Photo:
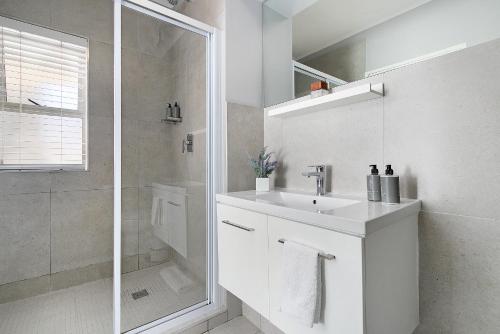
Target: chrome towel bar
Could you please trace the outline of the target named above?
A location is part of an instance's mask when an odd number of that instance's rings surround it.
[[[327,260],[331,260],[336,259],[335,255],[330,254],[326,254],[321,252],[318,255],[318,256]],[[278,242],[284,244],[286,240],[284,239],[279,239]]]
[[[254,228],[250,228],[242,225],[231,222],[228,220],[222,220],[221,222],[228,225],[241,229],[246,231],[251,232],[255,230]]]

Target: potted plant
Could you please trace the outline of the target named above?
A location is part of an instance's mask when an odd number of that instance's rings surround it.
[[[270,182],[269,177],[272,173],[277,167],[278,163],[277,161],[271,161],[272,156],[272,152],[267,152],[267,147],[265,147],[260,151],[257,159],[250,159],[250,164],[254,171],[256,175],[256,191],[270,191]]]

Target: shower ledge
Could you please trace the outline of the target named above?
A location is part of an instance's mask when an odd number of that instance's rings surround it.
[[[273,106],[265,108],[264,111],[271,117],[285,117],[295,115],[304,114],[321,110],[325,110],[369,100],[379,98],[384,96],[384,84],[382,83],[374,84],[368,83],[357,86],[336,91],[320,97],[313,98],[309,96],[289,101]]]

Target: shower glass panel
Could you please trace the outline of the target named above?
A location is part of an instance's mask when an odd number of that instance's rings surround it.
[[[122,248],[121,307],[121,331],[126,332],[207,301],[207,209],[206,190],[207,54],[207,40],[205,36],[181,28],[162,19],[130,8],[122,7]]]

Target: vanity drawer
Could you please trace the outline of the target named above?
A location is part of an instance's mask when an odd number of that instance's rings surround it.
[[[344,234],[287,220],[269,216],[268,220],[269,240],[269,265],[270,321],[287,334],[342,334],[346,333],[353,334],[364,334],[363,279],[363,239]],[[282,274],[283,244],[279,243],[280,239],[295,241],[316,248],[324,253],[334,254],[336,258],[331,260],[322,259],[323,271],[323,303],[321,321],[312,328],[308,328],[281,312],[280,307],[282,295],[281,289],[283,280]]]
[[[268,278],[268,248],[267,225],[267,216],[265,215],[224,205],[218,204],[217,208],[218,218],[218,248],[219,270],[219,284],[235,295],[264,316],[269,317]]]

